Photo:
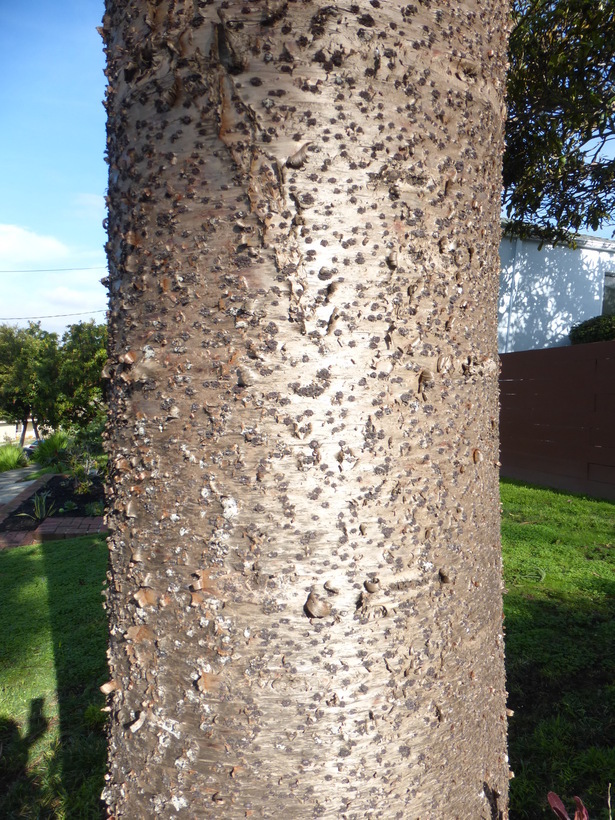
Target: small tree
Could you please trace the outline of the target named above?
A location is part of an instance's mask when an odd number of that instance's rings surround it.
[[[76,427],[83,429],[94,422],[103,422],[105,413],[102,391],[101,371],[106,357],[107,326],[91,322],[72,325],[65,332],[59,347],[57,334],[42,330],[39,324],[31,323],[26,329],[0,324],[0,413],[8,420],[23,423],[22,445],[28,419],[32,417],[38,437],[37,425],[52,427]]]
[[[56,412],[59,421],[63,426],[75,425],[82,429],[105,414],[101,373],[107,354],[107,326],[90,321],[86,323],[82,322],[69,326],[63,336],[59,352],[58,389]]]
[[[35,431],[38,437],[37,425],[46,424],[52,425],[55,421],[54,398],[58,367],[57,334],[42,330],[39,323],[30,323],[26,329],[5,325],[0,325],[0,413],[8,420],[22,423],[21,445],[24,442],[28,419],[32,418],[35,425]]]

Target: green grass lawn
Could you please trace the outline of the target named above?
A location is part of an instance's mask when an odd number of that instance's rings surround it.
[[[99,537],[52,541],[39,545],[0,551],[0,810],[1,818],[102,818],[99,796],[102,789],[106,754],[103,713],[104,697],[97,688],[108,679],[106,661],[107,625],[101,603],[101,592],[107,565],[106,542]]]
[[[592,820],[606,820],[609,816],[607,806],[608,784],[615,781],[615,504],[588,499],[510,482],[502,482],[501,495],[503,506],[502,532],[507,593],[504,599],[509,706],[515,711],[509,726],[509,754],[515,777],[511,783],[511,820],[538,820],[555,817],[545,803],[547,791],[554,790],[571,809],[575,793],[582,798]]]
[[[571,807],[574,793],[582,797],[593,820],[607,820],[608,783],[615,780],[615,505],[502,481],[502,529],[506,586],[505,611],[509,705],[516,712],[510,722],[510,762],[516,776],[511,782],[511,820],[552,820],[545,796],[552,789]],[[103,538],[84,538],[0,551],[0,818],[100,819],[103,815],[100,802],[106,756],[99,687],[108,677],[105,657],[107,632],[100,596],[108,558]]]

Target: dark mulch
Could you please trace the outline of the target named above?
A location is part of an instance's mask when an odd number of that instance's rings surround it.
[[[92,477],[92,485],[87,493],[76,493],[73,479],[58,475],[49,479],[45,486],[37,490],[38,494],[49,491],[46,503],[47,509],[54,505],[53,517],[84,517],[92,514],[93,510],[87,506],[98,501],[104,503],[104,487],[101,478],[97,476]],[[0,525],[0,532],[17,531],[31,531],[37,528],[41,521],[30,517],[34,515],[34,494],[12,512]]]

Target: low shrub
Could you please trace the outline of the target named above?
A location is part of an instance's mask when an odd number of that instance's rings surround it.
[[[24,513],[20,513],[21,516],[28,517],[40,522],[53,515],[56,510],[54,502],[47,503],[50,493],[49,489],[33,495],[34,514]]]
[[[5,445],[0,446],[0,472],[16,469],[26,466],[27,462],[27,458],[22,448],[17,445],[9,443]]]
[[[104,503],[101,501],[94,502],[90,502],[85,505],[85,511],[87,516],[95,517],[103,515],[104,511]]]
[[[611,315],[603,316],[601,315],[585,321],[572,327],[569,333],[569,337],[572,344],[579,344],[603,341],[615,340],[615,315]]]
[[[46,469],[51,468],[57,472],[65,472],[68,459],[68,454],[69,438],[68,434],[61,430],[53,433],[47,438],[40,441],[30,458],[42,468]]]
[[[106,412],[102,408],[98,415],[84,427],[72,426],[68,429],[71,437],[82,452],[87,452],[94,456],[100,456],[103,452],[102,436],[105,428],[106,420]]]

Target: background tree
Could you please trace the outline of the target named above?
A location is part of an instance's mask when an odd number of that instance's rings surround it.
[[[22,423],[22,445],[26,432],[25,420],[32,418],[36,425],[46,427],[72,427],[84,429],[93,422],[104,423],[105,407],[103,402],[101,373],[106,359],[107,327],[90,322],[71,325],[64,334],[60,346],[56,334],[43,331],[39,324],[30,323],[26,329],[0,324],[0,414],[8,420]]]
[[[59,353],[59,361],[57,381],[56,415],[61,426],[76,426],[84,429],[95,420],[105,417],[105,407],[103,399],[103,386],[101,374],[107,358],[107,325],[91,322],[70,325],[63,335]]]
[[[506,152],[504,156],[504,202],[510,222],[508,230],[519,235],[537,234],[546,239],[564,239],[583,230],[594,230],[612,222],[615,209],[615,158],[613,147],[615,132],[615,58],[612,44],[615,39],[615,2],[611,0],[516,0],[513,4],[513,28],[510,40],[510,70],[508,76],[508,118],[506,126]]]
[[[110,541],[110,767],[105,796],[114,817],[504,818],[507,784],[498,492],[496,298],[498,291],[502,132],[507,6],[499,0],[407,3],[360,0],[356,3],[108,0],[103,26],[108,58],[110,353]]]
[[[28,421],[31,417],[37,426],[52,425],[55,421],[55,396],[58,366],[57,335],[43,331],[38,323],[30,323],[28,328],[22,329],[12,326],[0,325],[0,414],[7,420],[22,423],[21,446],[24,442]]]

